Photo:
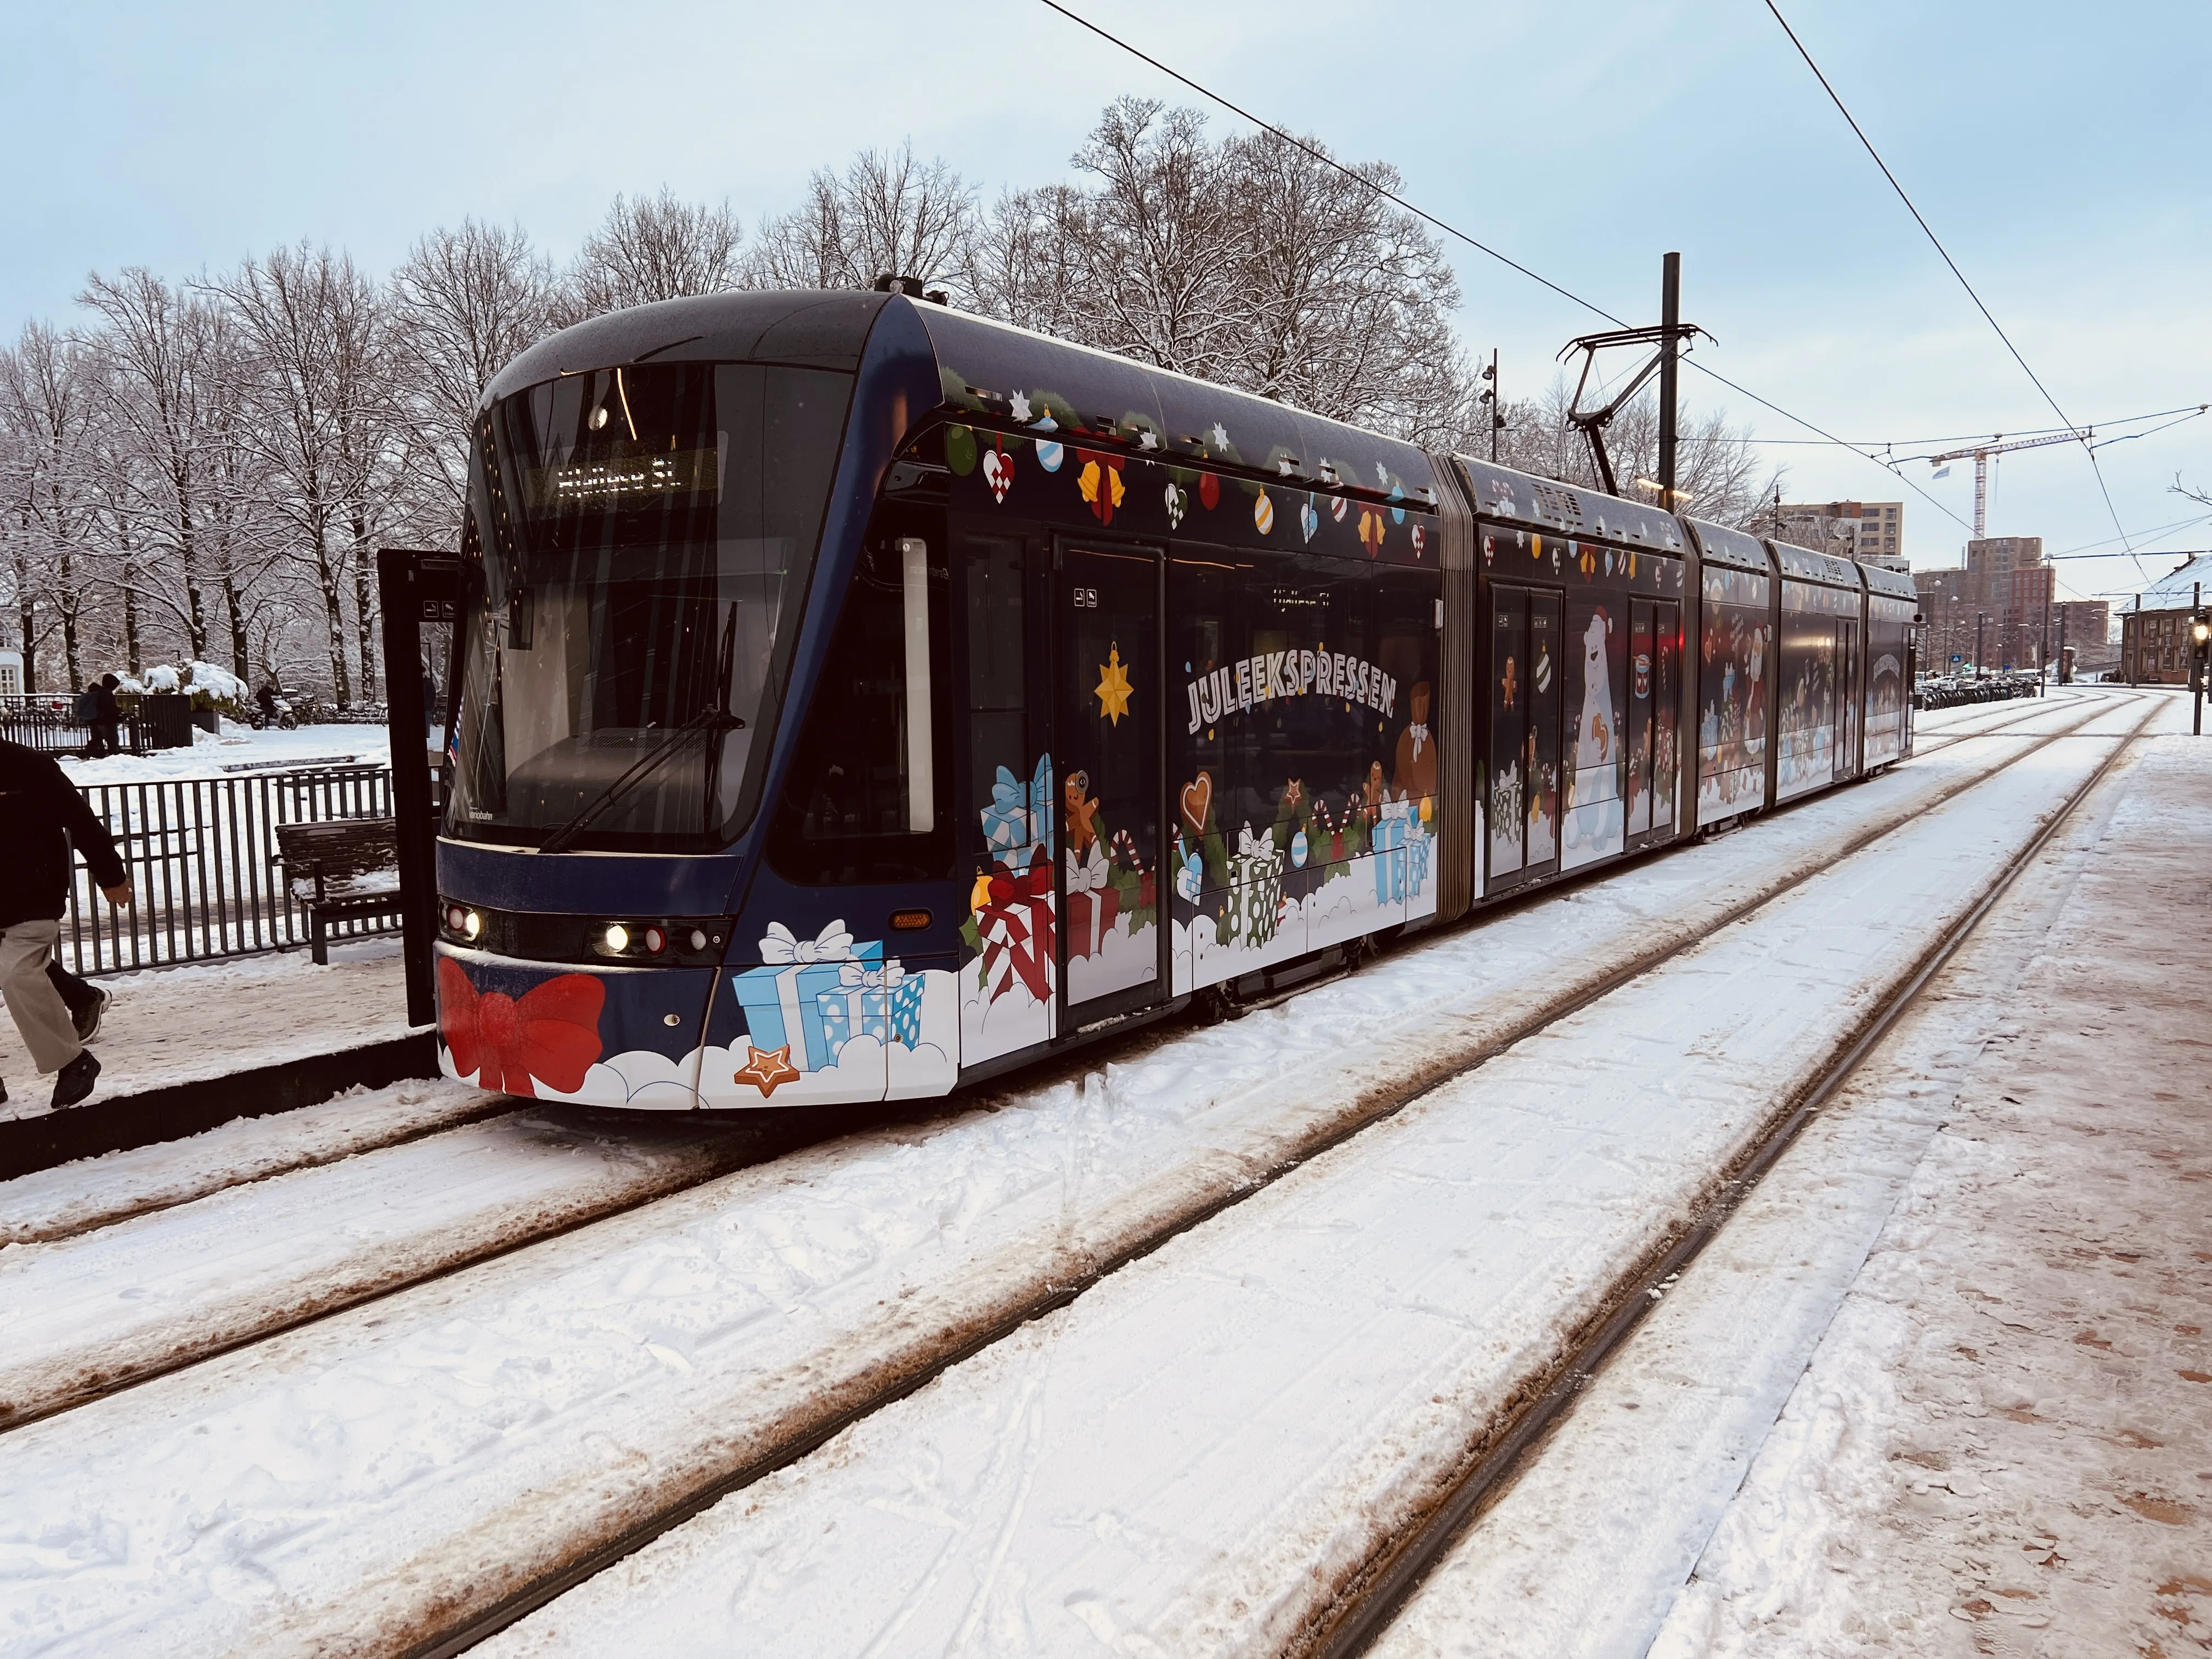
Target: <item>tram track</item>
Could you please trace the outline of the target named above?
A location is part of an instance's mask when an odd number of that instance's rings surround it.
[[[1652,947],[1615,962],[1522,1016],[1495,1020],[1482,1037],[1364,1095],[1316,1129],[1291,1134],[1260,1168],[1212,1172],[1203,1181],[1186,1183],[1179,1199],[1154,1209],[1146,1225],[1126,1230],[1112,1249],[1068,1258],[1030,1293],[992,1297],[985,1316],[935,1332],[921,1347],[878,1357],[860,1387],[822,1389],[833,1409],[791,1419],[781,1431],[753,1435],[759,1452],[638,1510],[585,1548],[568,1548],[551,1570],[533,1571],[490,1605],[444,1610],[410,1627],[386,1650],[420,1654],[459,1652],[732,1492],[797,1460],[839,1431],[890,1404],[1042,1315],[1068,1304],[1105,1276],[1152,1252],[1515,1044],[1670,960],[1729,921],[1741,920],[1833,864],[2114,711],[2116,704],[2098,698],[2090,710],[2051,733],[2015,738],[2020,751],[1930,790],[1913,791],[1875,819],[1723,905],[1708,909]],[[456,1264],[416,1281],[417,1290],[454,1277],[470,1264]],[[516,1239],[502,1253],[514,1255],[544,1238]],[[241,1348],[281,1333],[274,1330],[231,1345]]]
[[[1915,755],[1939,753],[1960,743],[1996,735],[2048,712],[2050,702],[2044,698],[2028,699],[2028,708],[2008,714],[1987,726],[1964,732],[1953,732],[1946,726],[1916,740]],[[2057,700],[2070,705],[2093,700],[2077,695]]]
[[[1645,1265],[1626,1278],[1550,1376],[1534,1381],[1528,1403],[1450,1483],[1430,1516],[1364,1576],[1364,1581],[1322,1621],[1311,1640],[1291,1650],[1301,1659],[1352,1659],[1367,1652],[1435,1566],[1527,1464],[1550,1431],[1571,1413],[1582,1392],[1658,1304],[1668,1286],[1718,1237],[1739,1207],[1835,1095],[1844,1088],[1967,941],[2023,872],[2032,866],[2160,712],[2155,702],[1979,893],[1967,910],[1919,954],[1905,975],[1814,1080],[1727,1172],[1709,1206]]]
[[[1940,933],[2131,733],[2099,733],[2101,750],[2063,750],[1986,799],[1914,827],[1899,845],[1842,867],[1774,921],[1712,937],[1680,965],[1502,1061],[1266,1194],[946,1375],[926,1395],[859,1420],[820,1457],[765,1481],[498,1640],[502,1658],[601,1652],[618,1628],[654,1627],[671,1653],[773,1650],[764,1630],[809,1650],[856,1651],[872,1638],[933,1648],[954,1630],[1052,1628],[1142,1637],[1159,1651],[1304,1652],[1335,1587],[1358,1582],[1358,1549],[1396,1540],[1430,1479],[1510,1416],[1577,1334],[1713,1198],[1779,1110],[1801,1101]],[[1810,1019],[1762,1017],[1770,981]],[[845,1584],[831,1615],[803,1587]]]
[[[734,1493],[800,1460],[831,1439],[1035,1322],[1068,1306],[1103,1280],[1229,1211],[1434,1091],[1468,1076],[1492,1059],[1666,965],[1725,927],[1747,920],[1837,863],[1874,845],[1907,822],[1966,793],[2112,711],[2100,702],[2063,729],[2040,737],[2028,748],[1921,801],[1913,812],[1864,830],[1834,857],[1779,880],[1734,904],[1691,937],[1647,951],[1366,1114],[1305,1146],[1248,1187],[1196,1207],[974,1331],[927,1366],[818,1423],[775,1450],[674,1503],[464,1624],[427,1636],[398,1650],[406,1659],[440,1659],[465,1651]],[[1784,1126],[1726,1180],[1729,1208],[1771,1164],[1903,1010],[1880,1014],[1857,1036],[1844,1062],[1799,1103]],[[2011,880],[2159,710],[2150,708],[1993,887],[1978,898],[1968,920],[1911,970],[1911,995],[1916,995]],[[1586,1347],[1619,1325],[1602,1352],[1610,1352],[1649,1304],[1650,1286],[1679,1267],[1668,1265],[1679,1242],[1621,1291]],[[1725,1218],[1717,1213],[1684,1236],[1697,1243],[1681,1259],[1686,1264]],[[1576,1370],[1547,1380],[1538,1400],[1548,1401],[1563,1388],[1571,1399]],[[1455,1521],[1431,1553],[1440,1553],[1462,1528]]]
[[[362,1222],[349,1249],[335,1258],[313,1247],[234,1271],[192,1302],[182,1331],[162,1322],[144,1279],[161,1280],[164,1253],[189,1261],[206,1248],[179,1225],[122,1216],[100,1224],[101,1250],[139,1234],[152,1261],[120,1261],[103,1273],[72,1275],[65,1235],[17,1256],[0,1276],[0,1315],[13,1303],[17,1338],[0,1370],[0,1435],[336,1315],[643,1209],[737,1170],[863,1129],[974,1107],[958,1099],[900,1109],[835,1108],[753,1123],[701,1125],[690,1119],[625,1122],[624,1136],[649,1142],[626,1170],[605,1176],[586,1165],[572,1182],[519,1183],[510,1200],[438,1212],[436,1230],[401,1236]],[[185,1208],[177,1222],[221,1224],[220,1212],[235,1205],[240,1233],[311,1218],[319,1231],[347,1221],[309,1202],[281,1208],[291,1194],[336,1177],[307,1173],[336,1166],[350,1178],[389,1164],[392,1185],[406,1185],[410,1166],[451,1154],[454,1182],[471,1178],[465,1160],[494,1155],[502,1138],[532,1159],[548,1145],[574,1156],[605,1141],[592,1113],[549,1106],[405,1134],[338,1161],[316,1158],[245,1183],[246,1204],[217,1190],[145,1212]],[[1439,1065],[1412,1086],[1336,1123],[1324,1138],[1295,1147],[1249,1185],[1225,1190],[1122,1255],[1103,1259],[1049,1297],[948,1351],[939,1370],[1070,1299],[1101,1278],[1489,1058],[1667,962],[1693,941],[1688,936],[1662,942]],[[1814,873],[2109,712],[2100,699],[2089,710],[2026,750],[1878,817],[1828,854],[1710,917],[1707,928],[1724,927],[1789,891]],[[1018,1081],[1032,1091],[1079,1075],[1097,1062],[1085,1055],[1039,1068]],[[1299,986],[1241,1010],[1240,1015],[1301,997],[1322,981]],[[1172,1025],[1137,1038],[1133,1051],[1174,1040]],[[58,1325],[69,1334],[41,1344],[34,1332]],[[108,1310],[88,1322],[76,1310],[88,1304]]]

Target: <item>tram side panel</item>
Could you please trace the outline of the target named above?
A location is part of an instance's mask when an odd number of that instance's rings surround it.
[[[1867,702],[1865,763],[1869,769],[1900,760],[1905,754],[1910,706],[1907,672],[1907,643],[1916,602],[1877,591],[1869,594]]]
[[[1699,662],[1694,666],[1699,686],[1697,743],[1698,825],[1704,828],[1765,805],[1769,739],[1771,642],[1771,574],[1717,563],[1709,553],[1702,571]]]
[[[1432,916],[1437,906],[1440,742],[1465,738],[1437,728],[1439,572],[1302,554],[1246,553],[1180,542],[1170,562],[1169,784],[1175,826],[1168,893],[1176,991],[1222,983],[1357,938]]]

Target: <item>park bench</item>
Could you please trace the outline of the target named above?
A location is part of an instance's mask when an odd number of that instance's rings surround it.
[[[317,964],[327,963],[327,931],[330,922],[398,915],[402,913],[395,821],[389,817],[343,819],[278,824],[275,832],[290,896],[307,915],[312,958]]]

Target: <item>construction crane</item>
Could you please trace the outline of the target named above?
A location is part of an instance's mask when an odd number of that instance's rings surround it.
[[[2087,444],[2094,438],[2094,429],[2073,430],[2003,442],[2000,433],[1990,443],[1975,447],[1950,452],[1929,458],[1931,466],[1940,467],[1951,461],[1971,457],[1975,464],[1973,535],[1978,541],[1985,537],[1989,458],[2013,451],[2078,441]]]

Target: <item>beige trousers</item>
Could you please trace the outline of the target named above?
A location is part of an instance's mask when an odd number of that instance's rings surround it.
[[[46,974],[46,963],[58,937],[58,921],[52,920],[15,923],[0,931],[0,994],[4,994],[9,1012],[40,1073],[53,1073],[70,1062],[82,1051],[68,1007]]]

